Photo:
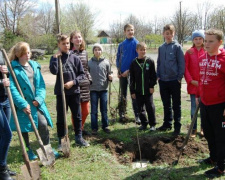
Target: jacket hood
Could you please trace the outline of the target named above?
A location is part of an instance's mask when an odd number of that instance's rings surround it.
[[[99,58],[99,60],[95,57],[92,57],[91,60],[99,62],[98,61],[102,61],[106,58],[104,57]]]

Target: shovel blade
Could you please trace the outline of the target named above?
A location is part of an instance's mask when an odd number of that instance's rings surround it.
[[[31,175],[29,171],[30,170],[28,170],[26,165],[23,165],[21,168],[22,175],[18,175],[18,178],[16,179],[21,180],[37,180],[41,179],[41,175],[40,177],[41,173],[40,168],[38,162],[39,161],[34,161],[29,163],[31,168]]]
[[[44,153],[42,149],[41,148],[37,149],[37,153],[41,162],[44,166],[52,166],[55,162],[55,156],[51,146],[51,144],[49,144],[45,146],[44,147],[46,154],[46,155]],[[47,155],[47,157],[45,156]]]
[[[61,141],[62,151],[65,157],[69,157],[70,153],[70,143],[68,135],[65,135],[67,136],[63,136],[65,137],[61,139]]]

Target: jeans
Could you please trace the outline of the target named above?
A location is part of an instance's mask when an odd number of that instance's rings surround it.
[[[172,110],[173,108],[174,116],[174,127],[175,131],[180,131],[181,125],[180,121],[181,119],[181,84],[177,81],[179,80],[169,81],[163,81],[159,80],[160,93],[163,104],[164,112],[164,121],[163,126],[167,127],[171,127],[172,125],[173,115]],[[171,98],[172,100],[172,108],[171,105]]]
[[[104,91],[92,91],[90,92],[91,102],[91,126],[92,130],[98,130],[98,101],[100,98],[100,109],[101,113],[102,129],[108,127],[107,107],[107,92],[106,90]]]
[[[0,105],[1,105],[4,112],[8,120],[9,121],[10,121],[11,115],[11,109],[10,105],[9,100],[7,97],[4,101],[0,101]]]
[[[0,104],[0,166],[6,166],[7,163],[6,163],[8,151],[10,143],[12,137],[12,133],[10,127],[9,128],[9,123],[5,114],[3,110],[3,108]]]
[[[225,119],[223,115],[225,107],[225,102],[223,103],[212,105],[205,105],[201,102],[200,101],[200,105],[202,124],[204,135],[208,143],[209,153],[210,151],[210,157],[212,160],[217,162],[217,165],[222,172],[224,170],[225,150]]]
[[[193,118],[196,108],[196,102],[195,98],[196,100],[195,94],[190,94],[191,104],[191,120]],[[197,118],[196,121],[193,127],[193,130],[196,130],[197,128]],[[201,124],[201,129],[202,127],[202,122]]]
[[[120,91],[120,101],[119,112],[120,116],[125,114],[126,112],[127,96],[127,87],[129,83],[128,81],[128,77],[123,77],[119,78],[119,80],[121,93]],[[135,117],[138,117],[138,110],[137,106],[136,99],[131,98],[132,100],[132,105]]]

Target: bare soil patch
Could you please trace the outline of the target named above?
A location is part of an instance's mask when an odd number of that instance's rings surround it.
[[[181,136],[176,137],[178,138],[168,137],[140,137],[140,143],[142,158],[147,160],[154,165],[158,165],[166,163],[170,165],[176,160],[179,153],[182,145],[185,138]],[[123,164],[129,164],[134,161],[139,160],[139,153],[137,141],[135,138],[133,141],[133,143],[125,144],[116,140],[107,139],[102,141],[103,145],[107,149],[115,156],[116,156],[118,161]],[[183,156],[193,159],[197,159],[197,155],[199,158],[199,154],[208,153],[207,142],[203,137],[198,143],[194,139],[190,139],[182,155]]]

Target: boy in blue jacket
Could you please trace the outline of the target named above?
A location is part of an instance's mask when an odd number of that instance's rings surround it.
[[[163,37],[165,38],[165,42],[160,46],[158,51],[157,68],[157,76],[159,84],[160,89],[160,93],[163,104],[164,110],[164,122],[162,126],[157,129],[161,131],[164,131],[172,129],[172,121],[174,117],[174,130],[173,135],[177,137],[180,133],[181,125],[180,121],[181,119],[181,81],[183,77],[185,68],[185,64],[184,55],[180,45],[176,42],[173,39],[175,33],[175,29],[173,25],[169,24],[163,27]],[[174,113],[175,114],[171,113],[173,108]],[[172,108],[171,105],[171,99],[172,101]]]
[[[120,86],[121,93],[120,94],[119,113],[121,123],[122,122],[124,122],[125,118],[127,99],[127,90],[129,73],[129,69],[132,62],[138,55],[136,51],[136,46],[138,42],[138,41],[134,36],[134,26],[131,24],[126,24],[124,27],[124,32],[126,36],[126,38],[123,42],[119,44],[118,48],[117,55],[116,63],[118,71],[118,75]],[[135,116],[136,123],[140,124],[140,120],[138,116],[137,104],[135,99],[132,99],[132,104]]]

